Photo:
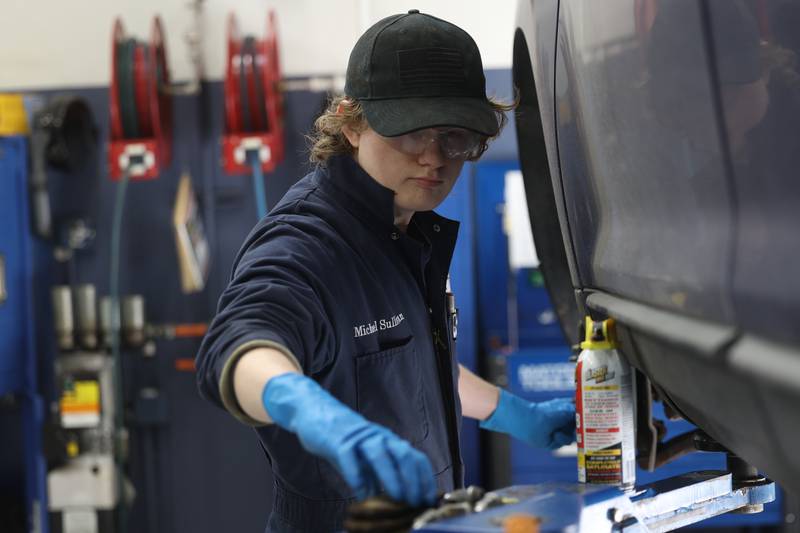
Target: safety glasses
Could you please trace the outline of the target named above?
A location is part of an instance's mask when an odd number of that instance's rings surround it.
[[[464,160],[474,158],[480,155],[486,137],[472,131],[460,128],[427,128],[399,136],[389,137],[380,136],[382,140],[397,150],[409,155],[417,156],[422,154],[434,141],[438,143],[442,153],[447,159],[458,160]]]

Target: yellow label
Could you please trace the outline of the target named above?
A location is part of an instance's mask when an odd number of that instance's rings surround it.
[[[618,449],[594,450],[586,450],[585,452],[586,456],[592,457],[593,456],[620,456],[622,452],[621,453],[621,449],[617,448]]]
[[[0,94],[0,136],[9,135],[20,135],[27,134],[29,130],[27,118],[25,110],[23,96],[20,94]]]
[[[585,455],[583,451],[579,451],[577,455],[577,458],[578,468],[581,469],[585,468]]]
[[[619,390],[619,385],[605,385],[591,386],[587,385],[583,387],[583,389],[588,391],[593,390]]]
[[[84,381],[75,381],[72,388],[63,392],[60,403],[62,413],[91,412],[96,413],[100,413],[100,391],[98,381],[86,380]]]

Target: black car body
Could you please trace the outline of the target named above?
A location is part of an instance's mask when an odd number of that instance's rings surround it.
[[[569,341],[578,342],[580,320],[586,313],[618,320],[622,352],[651,382],[658,397],[721,444],[791,490],[800,492],[800,213],[800,76],[797,69],[800,46],[800,0],[520,0],[518,9],[513,72],[521,101],[516,116],[520,156],[536,246],[549,290]],[[657,436],[639,424],[640,455]],[[639,396],[640,411],[649,408],[647,393]]]

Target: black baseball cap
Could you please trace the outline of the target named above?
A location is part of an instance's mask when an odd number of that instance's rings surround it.
[[[384,18],[371,27],[359,38],[350,55],[346,77],[345,94],[361,103],[370,127],[381,135],[391,137],[430,127],[460,127],[488,136],[497,134],[499,127],[497,116],[486,96],[484,74],[479,50],[471,36],[456,25],[416,10]]]

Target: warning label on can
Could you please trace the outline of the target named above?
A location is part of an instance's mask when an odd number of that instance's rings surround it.
[[[620,402],[619,385],[592,386],[586,384],[583,402],[583,414],[585,426],[583,437],[584,441],[586,480],[590,483],[603,483],[616,484],[621,481],[622,473],[622,438],[620,432]]]
[[[583,361],[579,360],[576,378],[578,389],[576,404],[579,415],[578,432],[578,444],[582,457],[579,458],[579,481],[602,484],[622,484],[632,479],[634,454],[632,443],[633,431],[632,411],[629,407],[631,390],[630,373],[622,371],[616,357],[610,354],[594,352],[586,354]],[[623,453],[623,447],[631,448]]]
[[[622,456],[621,443],[613,448],[602,450],[585,451],[585,464],[587,481],[590,483],[611,484],[619,484],[622,473]]]

